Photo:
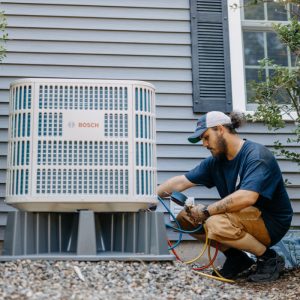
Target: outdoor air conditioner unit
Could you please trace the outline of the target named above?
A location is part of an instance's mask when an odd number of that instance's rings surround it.
[[[155,124],[155,91],[153,85],[140,81],[59,79],[34,79],[17,80],[11,84],[10,97],[8,159],[6,202],[20,209],[28,211],[75,211],[85,209],[101,212],[128,211],[136,211],[147,208],[157,202],[155,194],[156,182],[156,147]]]

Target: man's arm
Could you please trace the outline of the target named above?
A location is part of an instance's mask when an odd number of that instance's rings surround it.
[[[255,204],[259,196],[257,192],[246,190],[238,190],[222,199],[208,206],[207,209],[210,215],[222,214],[222,213],[239,211],[247,207],[251,206]],[[202,223],[207,218],[202,210],[203,206],[195,206],[190,209],[190,216],[193,221],[197,223]]]
[[[247,190],[238,190],[233,193],[218,201],[208,206],[207,208],[211,216],[212,215],[219,214],[227,212],[232,212],[239,211],[247,207],[251,206],[255,204],[259,196],[260,195],[256,192]]]
[[[187,179],[185,175],[180,175],[172,178],[171,178],[160,185],[157,189],[157,195],[161,197],[168,197],[173,191],[177,191],[179,192],[187,189],[191,187],[195,186],[195,184],[191,182]]]

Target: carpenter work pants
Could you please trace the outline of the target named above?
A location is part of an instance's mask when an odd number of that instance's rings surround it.
[[[241,210],[241,211],[230,213],[219,214],[211,216],[206,220],[205,224],[208,234],[209,239],[219,242],[221,245],[220,249],[224,251],[229,248],[235,248],[249,252],[257,256],[262,255],[270,244],[271,240],[262,218],[260,210],[252,206]],[[183,210],[178,214],[177,219],[184,230],[192,230],[198,227],[200,225],[194,223],[188,216],[185,210]],[[205,238],[205,234],[191,234],[196,238],[203,241]]]

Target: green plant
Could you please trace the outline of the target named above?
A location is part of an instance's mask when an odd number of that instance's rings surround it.
[[[3,11],[0,11],[0,62],[5,58],[6,54],[6,49],[4,45],[8,38],[8,35],[6,31],[7,21]]]
[[[295,62],[293,67],[290,71],[288,68],[275,64],[270,60],[266,59],[260,60],[261,69],[259,72],[259,81],[250,83],[254,95],[252,100],[257,104],[257,108],[254,114],[248,118],[253,121],[262,121],[271,130],[277,130],[286,126],[284,119],[285,116],[289,116],[289,119],[295,123],[294,138],[288,138],[286,142],[299,144],[300,140],[300,63],[299,59],[300,51],[300,24],[298,20],[297,10],[293,13],[294,17],[286,24],[274,24],[273,28],[282,43],[289,47],[290,51],[293,53]],[[299,164],[300,166],[300,153],[286,149],[282,142],[276,141],[274,145],[276,150],[276,155],[281,155]],[[267,67],[272,71],[268,77],[263,80],[262,72]],[[296,4],[299,9],[300,0],[286,1],[276,1],[285,4],[288,2]]]

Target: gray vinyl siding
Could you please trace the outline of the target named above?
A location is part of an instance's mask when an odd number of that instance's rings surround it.
[[[190,22],[189,0],[165,1],[158,0],[112,1],[72,1],[2,1],[1,9],[6,11],[8,22],[9,41],[7,44],[8,54],[0,68],[0,105],[1,110],[0,123],[0,195],[1,199],[0,212],[0,226],[3,238],[3,230],[5,223],[5,211],[10,208],[3,203],[5,192],[5,175],[7,147],[8,107],[8,90],[10,82],[18,78],[29,77],[121,79],[144,80],[153,83],[157,89],[157,114],[166,119],[166,114],[174,105],[191,111],[192,99],[192,90]]]
[[[192,73],[189,0],[116,0],[112,1],[104,0],[38,0],[4,0],[0,6],[7,14],[9,39],[7,57],[0,66],[0,239],[2,239],[6,220],[6,211],[14,209],[4,204],[8,117],[8,91],[10,82],[19,78],[28,77],[113,79],[143,80],[154,84],[157,90],[157,137],[158,183],[162,182],[170,177],[184,173],[209,154],[202,146],[188,144],[186,138],[193,129],[198,115],[193,114],[192,91]],[[283,159],[278,159],[285,176],[293,183],[288,189],[296,213],[292,224],[300,226],[300,179],[298,167]],[[250,124],[240,131],[242,136],[262,143],[271,147],[274,140],[283,139],[290,133],[291,127],[279,131],[274,135],[270,133],[260,124]],[[187,193],[206,203],[216,200],[218,196],[215,190],[208,190],[202,187],[196,187]],[[300,151],[299,147],[294,147]]]

